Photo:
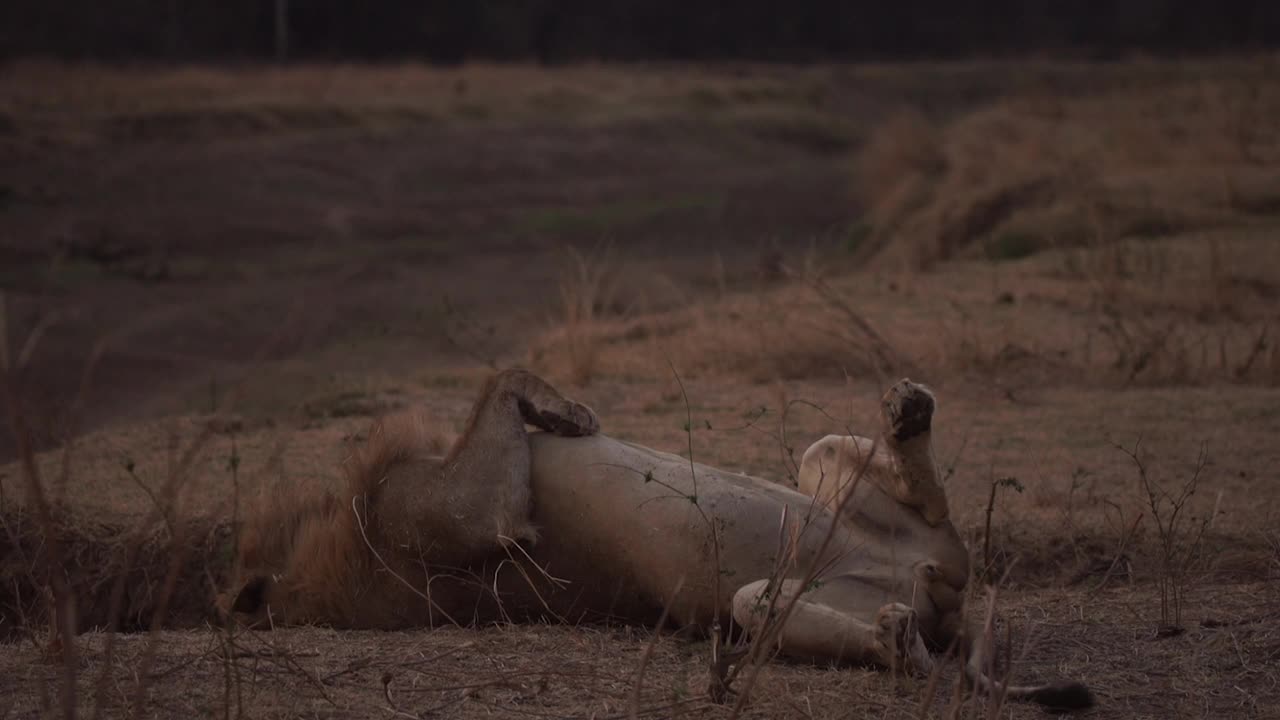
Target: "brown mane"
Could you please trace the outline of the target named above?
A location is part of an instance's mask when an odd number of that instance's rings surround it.
[[[389,597],[395,593],[365,593],[371,585],[387,580],[382,574],[372,572],[381,565],[368,548],[376,530],[369,526],[368,507],[372,506],[382,480],[395,466],[420,458],[439,455],[446,445],[439,433],[429,432],[422,419],[414,416],[398,416],[374,421],[365,440],[354,449],[343,464],[343,482],[340,490],[303,498],[277,493],[265,496],[259,509],[241,531],[238,570],[240,578],[264,576],[274,579],[273,593],[291,597],[289,622],[305,622],[320,618],[343,618],[356,626],[381,613],[370,613],[369,596]]]

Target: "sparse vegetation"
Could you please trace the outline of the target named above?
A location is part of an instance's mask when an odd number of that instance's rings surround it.
[[[1024,492],[1024,486],[1016,477],[1003,477],[994,479],[990,483],[990,492],[987,503],[985,515],[985,524],[983,534],[982,567],[977,573],[978,580],[988,580],[994,575],[1002,574],[1005,568],[997,568],[993,563],[991,548],[992,527],[991,525],[992,515],[995,509],[997,496],[1000,489],[1007,489],[1019,493]]]
[[[1213,520],[1213,512],[1203,514],[1198,518],[1191,515],[1190,503],[1198,488],[1208,461],[1208,447],[1202,443],[1193,468],[1184,482],[1174,492],[1168,489],[1150,474],[1142,453],[1140,437],[1131,449],[1116,445],[1134,464],[1151,519],[1156,525],[1160,555],[1158,582],[1160,597],[1160,622],[1158,633],[1163,636],[1183,633],[1182,613],[1188,575],[1193,563],[1200,558],[1204,533]]]
[[[599,348],[599,322],[610,310],[610,293],[614,291],[613,265],[607,248],[598,255],[587,256],[571,248],[564,252],[568,267],[558,289],[563,315],[562,333],[563,351],[568,355],[570,380],[581,387],[589,384],[596,373]]]

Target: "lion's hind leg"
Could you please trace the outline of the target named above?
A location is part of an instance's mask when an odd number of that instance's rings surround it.
[[[776,637],[782,654],[792,657],[820,661],[868,663],[890,668],[925,673],[932,669],[932,661],[916,626],[916,612],[902,603],[887,603],[877,610],[874,622],[868,622],[835,605],[841,590],[838,578],[819,588],[804,590],[799,580],[785,580],[770,606],[769,581],[763,580],[743,586],[733,597],[733,618],[753,636],[763,632],[769,622],[777,622],[785,608],[794,600],[794,607]]]
[[[397,529],[392,540],[403,545],[434,548],[428,560],[463,564],[478,556],[499,551],[518,541],[536,541],[537,531],[532,522],[531,465],[530,446],[525,424],[534,420],[564,435],[584,435],[598,430],[598,421],[590,408],[565,398],[543,380],[523,370],[506,370],[491,377],[475,402],[467,426],[443,460],[407,455],[369,480],[377,495],[378,512],[385,530]]]

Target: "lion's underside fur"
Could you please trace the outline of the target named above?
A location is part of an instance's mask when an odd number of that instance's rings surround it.
[[[279,624],[320,623],[341,627],[392,628],[513,619],[650,621],[664,609],[677,624],[708,625],[715,617],[730,618],[749,632],[759,627],[769,579],[781,564],[788,577],[801,578],[811,566],[825,568],[819,582],[804,588],[790,580],[777,589],[784,600],[801,593],[780,636],[782,650],[794,656],[929,669],[927,646],[939,650],[964,635],[962,597],[969,573],[967,552],[951,523],[929,445],[934,396],[905,379],[885,394],[879,440],[828,436],[805,452],[797,491],[602,436],[593,413],[527,372],[505,371],[492,378],[477,402],[466,430],[443,459],[414,423],[380,423],[350,460],[344,493],[266,515],[248,529],[242,539],[241,572],[247,580],[232,605],[235,610]],[[1013,696],[1078,707],[1092,702],[1082,685],[1005,689]],[[778,561],[779,519],[786,516],[793,527],[794,555]],[[526,423],[545,431],[528,434]]]

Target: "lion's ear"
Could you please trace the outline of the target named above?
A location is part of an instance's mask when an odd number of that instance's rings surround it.
[[[239,591],[232,605],[232,611],[237,613],[254,614],[265,605],[273,580],[268,576],[262,575],[250,579]]]

